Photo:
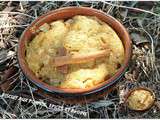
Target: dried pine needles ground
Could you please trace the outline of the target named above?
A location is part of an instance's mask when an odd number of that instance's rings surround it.
[[[30,103],[25,103],[21,101],[17,101],[1,97],[0,101],[0,116],[3,118],[160,118],[160,103],[158,103],[149,110],[141,113],[137,112],[130,111],[124,104],[124,96],[128,90],[135,87],[140,86],[148,87],[154,91],[156,95],[157,101],[160,101],[160,72],[159,74],[160,66],[160,22],[160,2],[140,2],[136,1],[132,2],[111,2],[97,1],[80,2],[76,1],[50,2],[24,2],[26,1],[18,2],[0,2],[0,84],[4,86],[1,89],[1,94],[2,92],[9,89],[9,93],[16,95],[24,94],[26,97],[30,95],[33,101],[36,99],[33,93],[37,88],[29,83],[23,75],[19,68],[16,57],[18,41],[22,33],[27,26],[35,19],[39,16],[51,10],[68,6],[83,6],[95,8],[103,11],[115,17],[125,25],[129,32],[131,36],[133,43],[133,54],[131,63],[129,68],[122,80],[116,85],[116,89],[109,94],[108,94],[103,98],[95,102],[90,103],[85,105],[68,105],[62,104],[62,106],[67,107],[73,108],[74,110],[87,112],[87,115],[85,116],[78,114],[73,114],[72,112],[60,111],[60,112],[50,109],[46,106],[42,106]],[[13,86],[10,91],[8,85],[9,84],[9,86]]]

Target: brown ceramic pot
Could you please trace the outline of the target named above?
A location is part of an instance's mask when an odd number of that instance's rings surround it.
[[[23,72],[28,79],[39,87],[45,90],[53,93],[57,93],[67,95],[84,95],[93,93],[98,92],[112,85],[117,81],[119,81],[122,76],[126,70],[128,66],[131,56],[132,50],[130,37],[127,31],[123,25],[117,20],[111,16],[103,12],[92,8],[82,7],[65,7],[67,8],[63,8],[51,11],[37,18],[23,33],[20,39],[18,49],[18,60],[21,68]],[[101,20],[105,22],[113,28],[116,32],[122,41],[125,49],[125,59],[123,64],[120,68],[115,75],[110,78],[102,83],[99,84],[91,88],[83,89],[64,89],[48,85],[47,83],[43,82],[34,75],[34,74],[29,68],[25,60],[25,47],[28,42],[32,40],[35,35],[35,31],[42,25],[45,23],[50,23],[56,20],[63,19],[68,19],[76,15],[82,15],[91,16],[95,16]]]

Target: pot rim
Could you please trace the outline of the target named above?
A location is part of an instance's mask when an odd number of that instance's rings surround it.
[[[49,92],[55,93],[66,94],[89,94],[94,93],[98,91],[100,91],[105,88],[108,87],[118,81],[122,76],[128,67],[130,59],[131,59],[132,51],[132,43],[129,35],[125,27],[117,20],[111,16],[99,10],[87,7],[63,7],[65,8],[60,8],[49,12],[45,14],[44,14],[33,21],[25,30],[21,36],[18,46],[18,60],[20,67],[22,70],[22,71],[28,79],[39,87]],[[24,49],[26,43],[24,43],[24,40],[26,36],[27,32],[28,32],[42,20],[46,19],[49,15],[58,14],[62,13],[69,10],[70,11],[78,10],[76,11],[89,11],[94,13],[94,16],[99,16],[104,17],[105,20],[109,19],[112,21],[114,21],[114,23],[111,23],[110,26],[113,24],[116,24],[121,30],[122,33],[123,31],[123,36],[125,36],[125,41],[129,42],[128,43],[125,49],[125,59],[123,64],[115,74],[111,77],[105,81],[96,85],[93,87],[92,88],[78,89],[60,88],[49,85],[47,83],[43,82],[34,75],[34,74],[29,68],[26,62],[25,63],[25,58],[23,54],[25,54]],[[116,30],[114,29],[117,34],[118,30]],[[77,15],[79,14],[74,14],[74,16]]]

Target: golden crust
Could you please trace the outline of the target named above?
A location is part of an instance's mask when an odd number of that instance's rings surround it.
[[[112,76],[118,69],[119,65],[123,64],[124,56],[124,50],[123,45],[121,41],[117,35],[114,30],[105,23],[94,17],[81,16],[79,15],[72,18],[66,21],[61,20],[55,21],[50,24],[51,28],[47,31],[39,33],[29,44],[27,48],[26,60],[30,68],[35,74],[38,77],[45,81],[49,84],[60,87],[65,88],[85,88],[92,87],[97,84],[104,81],[106,76]],[[105,57],[96,59],[96,60],[85,63],[68,65],[69,69],[67,74],[60,73],[57,69],[52,63],[53,58],[57,56],[57,49],[61,47],[65,47],[67,54],[74,55],[85,55],[88,53],[93,53],[107,48],[111,50],[109,57]],[[57,84],[57,80],[60,82]]]
[[[135,92],[134,90],[128,98],[128,104],[131,109],[138,110],[144,110],[148,108],[153,102],[154,101],[154,97],[150,91],[144,90],[135,90]]]

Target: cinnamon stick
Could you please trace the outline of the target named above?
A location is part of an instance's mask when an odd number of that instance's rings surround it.
[[[95,60],[97,58],[108,56],[110,52],[109,52],[110,50],[108,49],[104,49],[106,50],[101,50],[93,53],[89,53],[84,55],[78,55],[70,56],[72,55],[64,56],[59,56],[54,58],[53,62],[54,66],[61,66],[69,64],[75,64],[84,63]]]

